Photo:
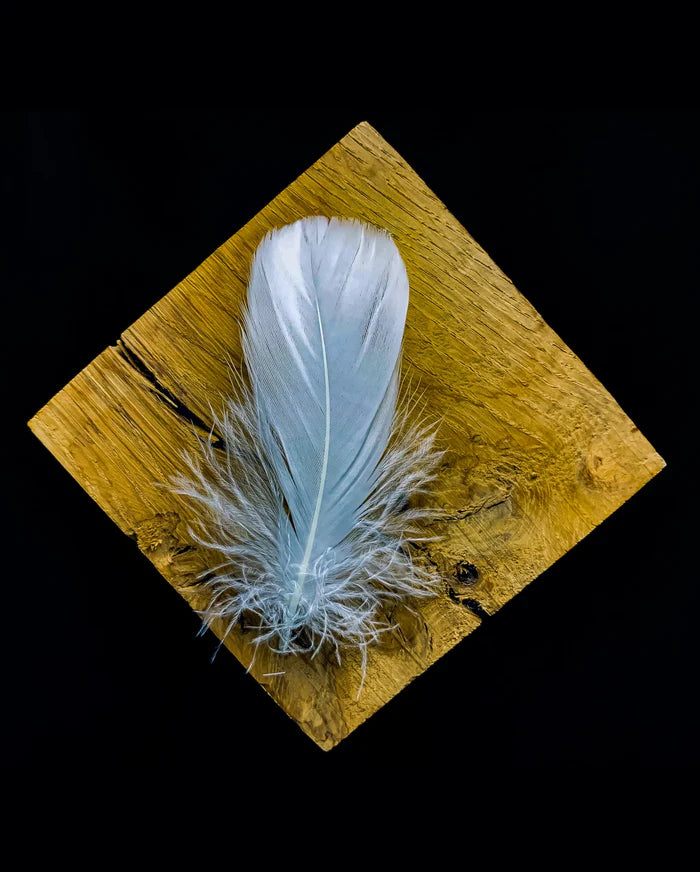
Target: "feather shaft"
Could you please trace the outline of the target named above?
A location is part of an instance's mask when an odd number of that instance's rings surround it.
[[[330,388],[325,340],[321,315],[317,299],[315,303],[317,313],[322,355],[324,372],[325,406],[325,422],[324,451],[317,498],[313,517],[295,588],[289,606],[290,619],[293,620],[298,608],[315,539],[324,493],[327,474],[330,445],[330,413]]]

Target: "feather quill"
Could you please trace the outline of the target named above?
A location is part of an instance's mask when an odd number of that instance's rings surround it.
[[[218,554],[220,564],[206,582],[209,603],[202,613],[205,627],[221,619],[229,631],[245,614],[248,627],[254,615],[257,644],[265,642],[278,653],[318,651],[326,640],[338,649],[349,645],[361,648],[365,666],[367,645],[391,625],[384,614],[390,601],[434,594],[437,576],[412,559],[409,543],[425,538],[420,527],[436,512],[413,505],[415,495],[425,493],[443,454],[434,447],[435,428],[420,418],[416,402],[397,405],[402,343],[409,293],[406,269],[389,234],[356,221],[309,217],[269,233],[258,247],[252,265],[241,341],[250,384],[237,377],[237,396],[228,400],[223,415],[213,423],[225,446],[202,440],[200,454],[186,456],[189,472],[176,478],[175,489],[195,502],[200,523],[196,541]]]

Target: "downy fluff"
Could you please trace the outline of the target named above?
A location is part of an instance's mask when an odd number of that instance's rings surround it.
[[[255,640],[280,653],[318,651],[326,640],[338,649],[357,645],[366,663],[366,646],[392,625],[386,614],[392,600],[433,594],[437,577],[412,559],[409,543],[425,538],[419,529],[435,512],[413,505],[415,495],[424,494],[442,455],[434,447],[434,427],[419,419],[416,405],[407,400],[397,408],[401,350],[408,300],[408,280],[401,256],[389,234],[355,221],[310,217],[269,233],[256,251],[251,272],[241,341],[250,385],[234,373],[237,397],[228,400],[222,417],[213,423],[224,444],[201,440],[199,456],[187,455],[189,473],[178,478],[174,488],[194,501],[199,523],[195,539],[218,554],[218,564],[204,582],[210,602],[202,613],[205,627],[221,619],[227,632],[242,619],[256,630]]]

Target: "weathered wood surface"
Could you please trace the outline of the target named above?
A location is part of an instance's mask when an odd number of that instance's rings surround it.
[[[408,269],[411,297],[405,339],[404,368],[422,387],[429,412],[441,417],[440,441],[449,449],[438,497],[449,513],[425,556],[440,568],[445,581],[442,595],[421,605],[418,617],[401,608],[393,616],[401,625],[370,652],[363,693],[356,699],[360,678],[359,656],[348,652],[339,667],[333,657],[283,657],[259,653],[250,673],[316,743],[327,750],[338,742],[480,623],[479,613],[493,613],[621,505],[663,467],[663,461],[613,399],[399,155],[368,124],[360,124],[135,323],[64,388],[30,422],[31,429],[122,530],[134,539],[160,572],[196,608],[193,584],[207,557],[188,540],[188,506],[155,484],[181,469],[180,452],[194,445],[193,422],[207,428],[228,387],[226,361],[240,362],[238,316],[253,252],[267,230],[310,214],[359,218],[386,228],[393,234]],[[251,633],[238,628],[224,642],[247,669],[252,658]]]

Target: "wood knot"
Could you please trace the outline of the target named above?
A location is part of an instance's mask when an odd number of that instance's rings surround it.
[[[180,520],[179,516],[176,512],[158,513],[158,514],[135,523],[132,530],[128,531],[128,535],[135,539],[140,550],[149,556],[162,549],[164,544],[169,545],[171,541],[175,539],[175,532]]]
[[[180,529],[182,525],[180,516],[175,511],[157,514],[136,523],[128,533],[136,541],[139,548],[165,577],[192,604],[190,597],[196,595],[203,581],[202,574],[206,568],[207,556],[204,551],[188,541],[183,540]]]
[[[587,453],[582,457],[581,477],[584,483],[589,487],[595,488],[612,489],[616,488],[620,482],[620,468],[614,457],[610,452],[603,437],[596,437],[591,441]]]
[[[479,578],[479,573],[476,566],[466,561],[459,561],[455,567],[455,574],[458,581],[464,585],[471,585],[476,583]]]

